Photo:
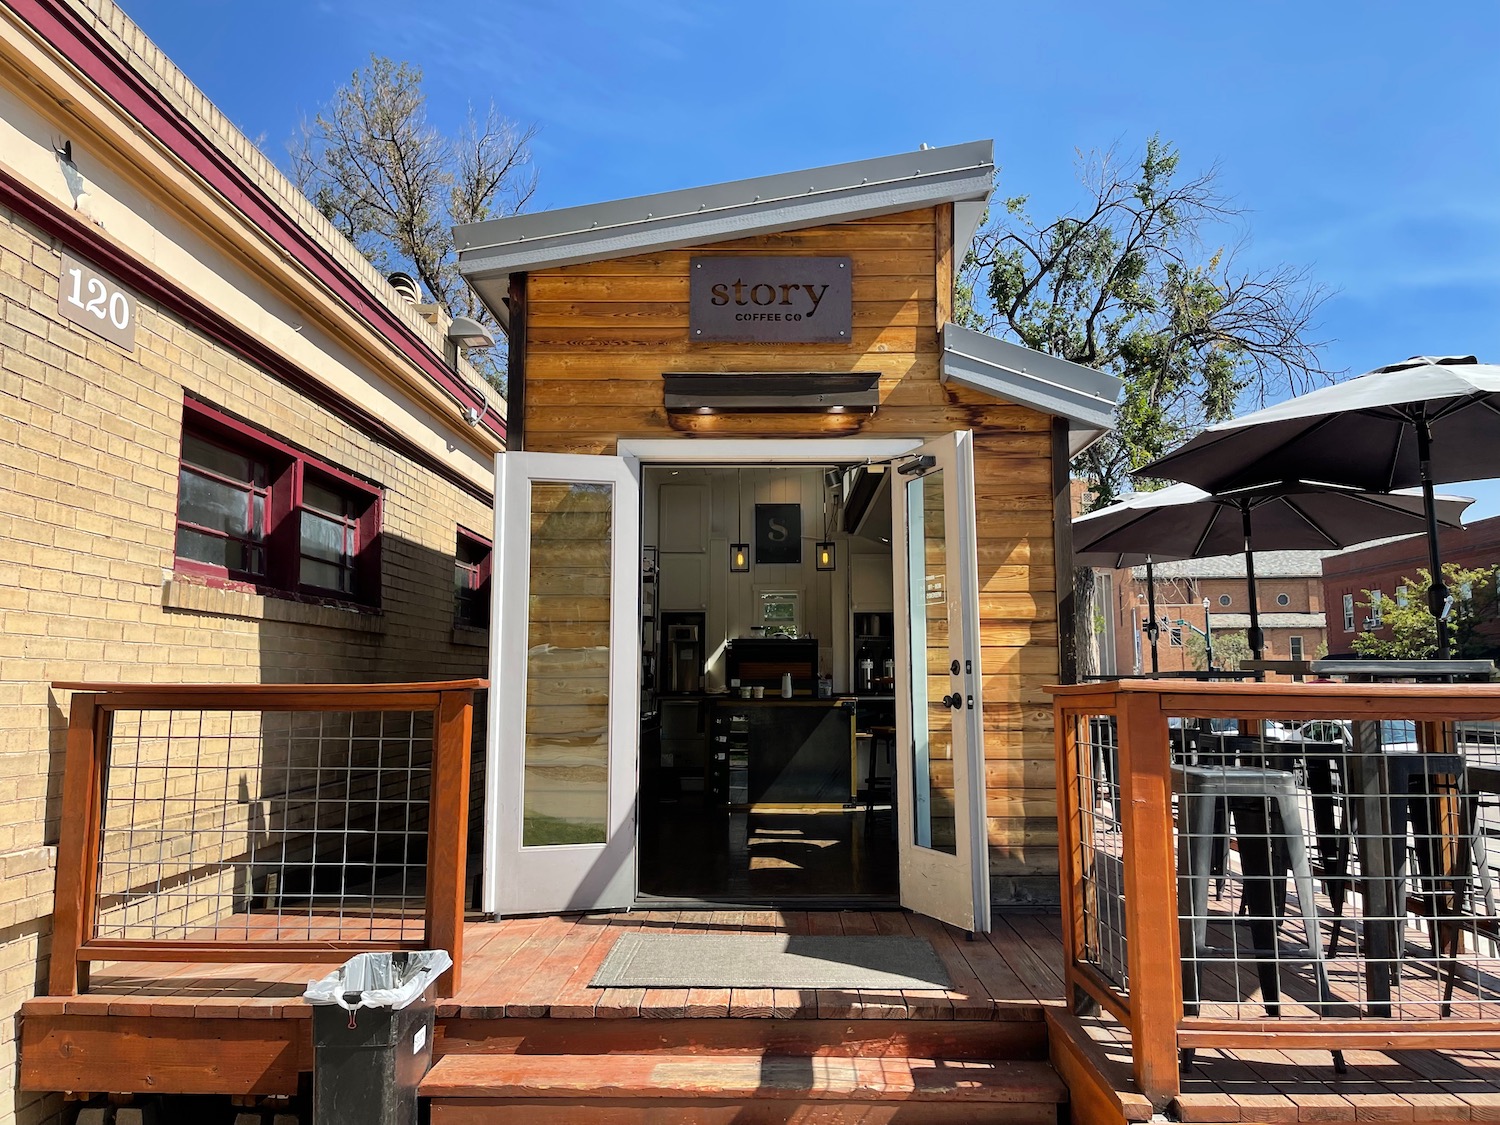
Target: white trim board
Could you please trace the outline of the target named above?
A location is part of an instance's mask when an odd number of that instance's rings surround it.
[[[766,464],[825,464],[886,461],[906,454],[919,447],[923,438],[788,438],[784,439],[623,439],[618,442],[618,455],[637,459],[643,463],[716,464],[748,462]]]

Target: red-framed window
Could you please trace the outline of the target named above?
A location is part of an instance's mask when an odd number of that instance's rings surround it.
[[[177,518],[176,569],[231,583],[251,584],[259,591],[378,605],[380,588],[379,558],[381,494],[380,488],[203,403],[188,398],[184,404]]]
[[[491,593],[492,545],[490,540],[462,527],[458,527],[455,554],[455,603],[454,618],[457,625],[480,629],[489,628]]]

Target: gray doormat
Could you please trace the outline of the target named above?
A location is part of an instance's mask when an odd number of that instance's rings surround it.
[[[927,939],[893,936],[832,936],[711,934],[625,934],[618,939],[591,982],[591,987],[863,989],[948,989],[951,981]]]

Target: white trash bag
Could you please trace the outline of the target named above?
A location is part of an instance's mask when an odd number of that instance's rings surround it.
[[[309,982],[303,998],[313,1005],[338,1005],[351,1013],[366,1007],[380,1007],[395,1010],[404,1009],[418,999],[438,977],[452,966],[452,957],[445,949],[404,952],[376,952],[357,954],[336,971],[317,981]]]

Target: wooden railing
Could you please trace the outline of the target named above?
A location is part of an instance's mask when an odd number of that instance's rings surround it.
[[[442,995],[453,995],[461,974],[473,700],[482,679],[451,682],[365,685],[146,685],[58,683],[71,695],[58,852],[49,991],[70,996],[88,988],[88,964],[97,961],[334,963],[362,950],[447,949],[455,965],[438,983]]]
[[[1360,733],[1399,721],[1416,736],[1402,751],[1465,750],[1472,754],[1465,776],[1491,777],[1500,702],[1500,684],[1452,686],[1319,684],[1196,683],[1130,680],[1054,688],[1066,993],[1081,1011],[1101,1008],[1129,1029],[1136,1084],[1159,1110],[1180,1092],[1180,1069],[1195,1049],[1415,1049],[1500,1047],[1500,1008],[1482,1008],[1478,999],[1453,1015],[1431,994],[1420,1004],[1400,1000],[1401,956],[1426,949],[1406,946],[1406,915],[1420,895],[1389,908],[1399,920],[1392,969],[1382,969],[1361,945],[1377,927],[1367,867],[1341,869],[1351,902],[1339,961],[1347,993],[1336,1002],[1308,998],[1313,972],[1301,972],[1302,999],[1271,1014],[1245,984],[1262,950],[1231,966],[1217,983],[1239,991],[1237,1001],[1197,1015],[1185,1007],[1184,934],[1194,961],[1202,955],[1179,891],[1192,879],[1177,864],[1183,811],[1174,800],[1173,766],[1183,764],[1185,740],[1176,728],[1215,719],[1237,720],[1240,739],[1263,738],[1267,719],[1286,729],[1318,719],[1322,738],[1353,730],[1356,755]],[[1470,897],[1459,944],[1469,996],[1495,997],[1500,961],[1479,954],[1480,944],[1496,937],[1493,902],[1488,907]],[[1322,918],[1298,893],[1298,911],[1311,913],[1311,942],[1297,952],[1308,970],[1315,942],[1319,975],[1333,924],[1323,890]],[[1365,973],[1396,973],[1397,1003],[1365,1004]],[[1309,837],[1316,883],[1329,887],[1330,871],[1318,863],[1319,829],[1300,813],[1291,829]],[[1276,762],[1295,777],[1295,791],[1307,798],[1307,781],[1291,750]],[[1275,950],[1302,940],[1300,921],[1272,942]],[[1405,860],[1408,829],[1403,819],[1394,836]],[[1234,932],[1234,917],[1216,917],[1221,932]],[[1243,849],[1230,853],[1229,864],[1244,863]],[[1360,912],[1359,942],[1350,942]],[[1275,752],[1277,744],[1263,740],[1262,751]]]

